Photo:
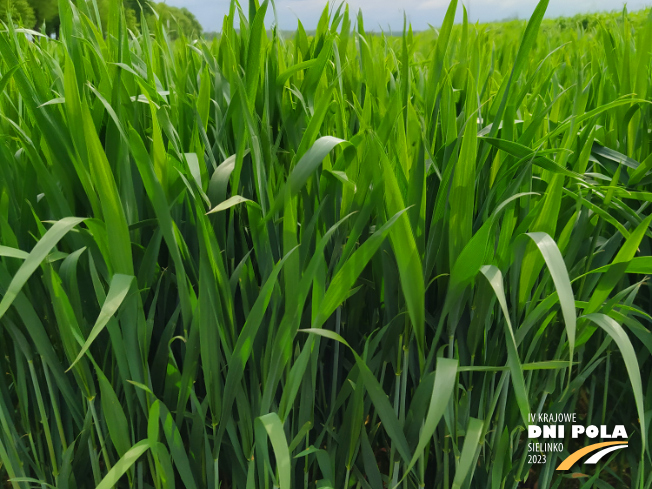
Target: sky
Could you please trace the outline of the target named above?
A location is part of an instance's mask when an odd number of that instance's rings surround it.
[[[441,26],[449,0],[348,0],[352,14],[361,7],[365,23],[365,30],[386,31],[397,31],[402,30],[404,10],[414,30],[427,30],[430,25]],[[536,6],[538,0],[466,0],[464,4],[469,12],[469,20],[473,22],[485,22],[517,17],[521,19],[528,19]],[[321,13],[326,4],[326,0],[275,0],[280,27],[287,30],[295,30],[299,18],[306,29],[315,29]],[[230,0],[159,0],[176,7],[185,7],[193,13],[203,26],[205,31],[220,31],[224,15],[228,13]],[[570,16],[585,12],[620,10],[625,3],[621,0],[550,0],[546,17]],[[631,0],[626,3],[629,10],[635,10],[652,4],[652,0]],[[246,12],[249,0],[239,0]],[[270,26],[273,22],[273,17],[269,14],[265,25]],[[458,5],[458,17],[462,9]]]

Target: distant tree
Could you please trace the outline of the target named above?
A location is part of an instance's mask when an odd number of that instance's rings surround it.
[[[203,30],[201,25],[194,15],[187,8],[179,8],[170,6],[164,3],[157,3],[154,7],[159,16],[160,20],[166,28],[171,37],[175,39],[181,35],[188,37],[199,37]]]
[[[141,14],[141,10],[147,16],[151,15],[155,5],[155,2],[148,0],[124,0],[124,5],[127,12],[132,11],[136,19],[138,19],[138,23],[140,23]]]
[[[27,0],[0,0],[0,20],[6,23],[10,15],[13,21],[14,22],[20,25],[31,29],[34,27],[36,18],[34,11]]]
[[[199,37],[202,33],[202,26],[192,13],[188,9],[173,7],[163,3],[156,3],[151,0],[122,0],[124,5],[127,27],[135,31],[139,29],[142,11],[151,26],[157,14],[173,39],[183,35],[187,37]],[[59,28],[58,0],[0,0],[0,21],[7,22],[9,12],[14,22],[25,27],[41,30],[45,24],[44,32],[48,34],[57,33]],[[109,10],[116,0],[97,0],[102,23],[105,28]]]
[[[149,6],[153,6],[154,2],[149,0],[124,0],[124,4],[126,8],[130,8],[139,14],[142,7],[146,13],[149,13]]]
[[[141,19],[141,15],[144,14],[146,19],[148,19],[155,14],[154,13],[157,3],[152,0],[123,0],[124,2],[128,25],[130,22],[130,18],[133,12],[133,17],[136,21],[135,26],[140,29]]]
[[[58,4],[57,0],[28,0],[34,12],[35,18],[35,27],[40,30],[44,23],[46,25],[46,30],[49,34],[51,27],[58,16]]]
[[[125,17],[127,28],[135,31],[139,29],[141,16],[141,7],[147,18],[152,12],[153,2],[146,0],[124,0]],[[100,15],[104,28],[106,28],[110,9],[114,4],[115,0],[97,0]]]

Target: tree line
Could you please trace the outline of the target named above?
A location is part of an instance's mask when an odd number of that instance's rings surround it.
[[[141,10],[144,14],[148,22],[156,15],[161,19],[172,37],[175,38],[182,34],[187,37],[196,37],[202,34],[202,26],[196,18],[188,9],[174,7],[161,2],[156,2],[148,0],[123,0],[127,25],[133,29],[137,29],[141,21]],[[58,0],[0,0],[0,20],[5,23],[11,18],[13,22],[48,35],[57,35],[59,30],[59,15]],[[103,25],[106,25],[110,3],[116,0],[96,0],[98,9]]]

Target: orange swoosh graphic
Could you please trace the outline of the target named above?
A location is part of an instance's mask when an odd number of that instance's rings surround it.
[[[604,447],[615,445],[626,445],[628,442],[606,442],[590,445],[579,450],[578,450],[565,459],[555,470],[568,470],[581,458],[585,455],[592,452]]]

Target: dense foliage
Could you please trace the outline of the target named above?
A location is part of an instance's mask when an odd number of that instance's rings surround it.
[[[188,9],[169,6],[163,2],[157,3],[150,0],[124,0],[125,17],[127,27],[134,30],[138,29],[142,13],[148,23],[155,23],[156,19],[160,19],[168,29],[169,36],[176,39],[180,34],[196,37],[202,33],[202,26]],[[7,22],[10,18],[22,25],[49,35],[57,35],[60,27],[58,0],[0,0],[0,21]],[[96,0],[94,7],[101,20],[101,25],[106,27],[109,9],[116,6],[116,0]]]
[[[652,414],[651,249],[652,156],[650,67],[652,24],[648,11],[561,21],[542,21],[548,0],[541,1],[528,22],[482,25],[452,25],[458,2],[453,0],[441,29],[392,37],[365,32],[362,15],[352,16],[347,8],[325,9],[313,36],[300,26],[290,39],[263,24],[271,3],[251,0],[244,11],[234,0],[219,37],[211,41],[171,40],[166,22],[140,22],[140,31],[129,31],[125,9],[111,2],[103,25],[96,1],[60,1],[61,36],[55,40],[6,25],[0,35],[0,476],[12,489],[114,487],[159,488],[464,488],[651,487],[652,473],[648,434]],[[535,465],[527,456],[528,413],[575,412],[583,424],[624,424],[630,444],[596,465],[575,464],[571,473],[554,473],[559,461],[581,445],[569,439],[564,453],[549,453],[545,465]]]

